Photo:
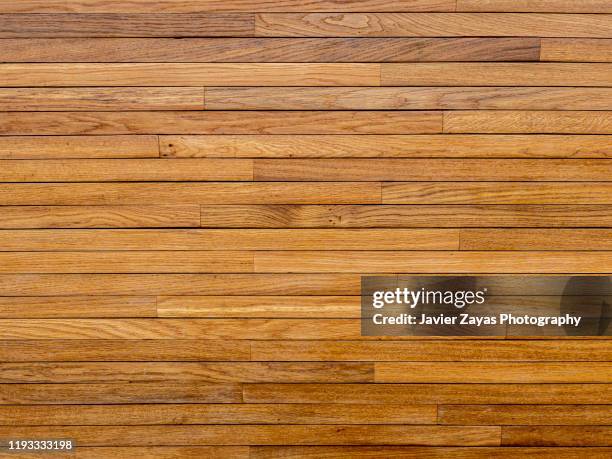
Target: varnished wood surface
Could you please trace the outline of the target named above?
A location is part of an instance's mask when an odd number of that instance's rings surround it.
[[[362,337],[360,315],[361,275],[534,274],[612,274],[612,4],[607,0],[20,0],[0,0],[0,448],[10,439],[73,439],[78,449],[65,457],[92,459],[164,458],[313,459],[326,458],[603,459],[611,456],[612,344],[608,337],[512,337],[506,334],[475,337]],[[548,305],[558,300],[545,291],[533,297],[519,293],[494,297],[495,308]],[[15,454],[0,450],[0,457],[42,457],[38,453]]]

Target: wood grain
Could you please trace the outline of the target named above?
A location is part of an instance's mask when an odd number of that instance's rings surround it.
[[[0,135],[25,135],[40,134],[44,135],[159,134],[429,134],[442,132],[442,113],[425,111],[277,111],[258,112],[257,117],[253,117],[250,111],[208,111],[204,112],[190,111],[144,111],[140,112],[6,112],[0,120]],[[605,117],[608,112],[592,112],[600,119],[605,127]]]
[[[523,12],[553,12],[576,13],[612,13],[612,7],[608,4],[606,0],[584,0],[580,2],[575,2],[571,0],[457,0],[456,6],[458,11],[476,11]]]
[[[240,86],[257,84],[263,86],[376,86],[380,84],[380,65],[364,63],[314,63],[306,64],[284,63],[106,63],[72,63],[68,64],[0,64],[0,75],[3,85],[8,87],[85,86]]]
[[[460,93],[453,87],[429,87],[399,88],[395,87],[373,88],[310,88],[254,87],[248,88],[206,87],[205,91],[206,97],[206,108],[212,110],[421,110],[459,109],[496,110],[612,110],[612,88],[518,88],[514,87],[478,88],[463,88]]]
[[[159,157],[158,141],[156,136],[57,136],[51,137],[33,136],[13,137],[3,135],[0,139],[0,159],[43,159],[76,158],[150,158]]]
[[[527,230],[519,229],[506,230],[502,229],[489,229],[485,230],[471,229],[461,232],[461,249],[466,250],[590,250],[612,250],[612,232],[607,229],[595,229],[591,230],[581,229],[531,229]],[[600,223],[600,227],[608,224]],[[576,227],[580,224],[576,222]]]
[[[180,40],[165,38],[40,38],[5,39],[0,41],[0,50],[4,62],[37,62],[41,63],[68,62],[240,62],[378,62],[443,61],[538,61],[540,57],[540,39],[527,37],[459,38],[405,38],[220,38],[184,38]]]
[[[302,36],[308,37],[395,36],[421,37],[452,36],[493,36],[588,37],[609,38],[612,30],[607,16],[572,14],[509,14],[486,13],[472,14],[466,13],[275,13],[256,14],[255,36],[281,37]]]
[[[82,296],[56,296],[54,297],[0,297],[0,317],[5,318],[76,318],[115,317],[157,317],[157,306],[155,297]],[[0,347],[9,346],[10,343],[5,342]]]
[[[586,445],[599,446],[609,446],[612,429],[608,426],[573,426],[515,427],[507,426],[502,429],[502,444],[508,446],[512,445],[547,446],[582,446]]]
[[[612,157],[612,147],[607,136],[589,135],[469,135],[456,134],[452,135],[371,135],[366,136],[348,135],[252,135],[160,136],[160,151],[162,157],[235,157],[258,158],[310,158],[375,157],[437,157],[448,158],[452,157],[531,158],[608,158]]]
[[[549,38],[542,40],[540,58],[543,61],[572,62],[612,62],[612,39],[575,39]]]
[[[204,13],[176,13],[172,14],[154,13],[118,13],[92,14],[85,13],[77,14],[50,14],[38,12],[34,14],[0,14],[0,38],[71,37],[175,37],[222,36],[252,36],[254,32],[254,15],[250,14]]]

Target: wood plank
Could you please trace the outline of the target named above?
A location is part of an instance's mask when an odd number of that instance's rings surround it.
[[[4,229],[13,228],[98,228],[187,227],[200,227],[200,215],[199,206],[195,205],[117,206],[94,205],[78,206],[46,206],[29,205],[25,206],[0,206],[0,228]]]
[[[254,10],[255,6],[252,0],[157,0],[152,2],[148,0],[132,0],[128,3],[121,0],[73,0],[69,2],[62,0],[23,0],[16,4],[11,0],[0,0],[0,11],[7,13],[31,12],[36,13],[46,12],[53,13],[61,12],[74,13],[100,13],[131,12],[141,13],[154,12],[177,13],[218,12],[250,12]],[[344,0],[311,0],[306,4],[301,0],[257,0],[256,5],[257,11],[287,12],[292,11],[361,11],[365,10],[380,11],[455,11],[455,0],[398,0],[394,1],[384,0],[352,0],[348,3]]]
[[[8,274],[15,273],[214,273],[218,272],[241,273],[253,272],[253,255],[248,252],[194,251],[168,251],[90,252],[0,252],[0,273]]]
[[[603,182],[579,183],[556,182],[542,183],[519,182],[513,183],[467,183],[425,183],[383,184],[383,203],[388,204],[535,204],[612,204],[612,185]]]
[[[4,252],[13,251],[74,251],[107,250],[118,251],[145,250],[153,248],[157,251],[174,250],[305,250],[326,248],[336,250],[359,250],[366,246],[371,250],[406,250],[419,248],[423,250],[452,249],[459,249],[459,231],[440,229],[395,229],[349,230],[337,229],[293,230],[275,229],[269,230],[247,229],[243,230],[223,229],[189,230],[98,230],[89,229],[85,230],[38,230],[34,231],[20,230],[14,231],[8,230],[0,232],[0,246]]]
[[[201,404],[194,405],[170,404],[168,405],[56,405],[27,407],[23,406],[0,406],[0,422],[4,425],[19,426],[50,425],[164,425],[215,424],[402,424],[436,424],[436,405],[344,405],[324,404]]]
[[[488,11],[499,12],[553,12],[576,13],[612,13],[612,6],[605,0],[581,0],[579,3],[572,0],[456,0],[457,11],[465,11],[484,12]]]
[[[595,229],[591,230],[579,229],[530,229],[526,230],[516,229],[489,229],[485,230],[475,229],[461,231],[461,250],[612,250],[612,231],[605,229]],[[599,226],[605,226],[608,224],[601,221]]]
[[[179,317],[204,318],[296,318],[360,318],[361,297],[357,296],[236,296],[229,297],[220,296],[162,296],[157,298],[157,317],[175,318]]]
[[[40,63],[67,62],[193,62],[319,62],[323,63],[338,62],[482,61],[540,61],[540,38],[525,37],[479,38],[324,38],[185,38],[178,40],[167,38],[42,38],[4,39],[0,41],[0,53],[3,57],[3,62],[36,62]]]
[[[442,112],[413,111],[259,111],[254,118],[251,111],[167,111],[143,112],[6,112],[0,121],[0,135],[69,135],[92,134],[357,134],[397,134],[442,133]],[[593,112],[599,117],[605,117],[608,112]]]
[[[74,111],[119,110],[123,111],[138,110],[200,110],[204,109],[203,88],[179,87],[173,88],[8,88],[0,88],[0,110],[5,111]]]
[[[417,404],[594,404],[608,404],[612,390],[612,385],[607,384],[473,384],[457,383],[459,384],[244,384],[244,402],[250,403],[355,403],[374,404],[378,403]]]
[[[604,252],[574,251],[570,252],[536,251],[508,252],[470,252],[466,251],[454,252],[387,252],[383,254],[379,252],[320,251],[282,252],[254,252],[254,267],[256,273],[350,273],[369,272],[392,273],[430,273],[434,274],[461,273],[570,273],[602,273],[612,262],[612,252]]]
[[[505,383],[513,384],[536,383],[609,383],[612,378],[612,364],[608,362],[533,363],[513,363],[489,362],[485,363],[465,362],[420,362],[400,363],[376,362],[375,367],[375,382],[391,383]]]
[[[157,317],[156,297],[82,296],[30,297],[14,297],[2,296],[0,300],[0,317],[5,318],[81,318],[110,317]]]
[[[564,134],[612,134],[612,112],[608,111],[489,111],[450,111],[444,113],[444,129],[446,133],[541,133]]]
[[[187,157],[305,158],[378,157],[462,157],[521,158],[585,158],[612,157],[612,145],[608,136],[584,135],[456,135],[370,135],[366,136],[348,135],[250,135],[160,136],[160,149],[162,157]]]
[[[612,163],[606,159],[428,159],[409,158],[404,159],[253,159],[253,180],[258,181],[443,181],[579,181],[612,181]],[[612,112],[610,112],[610,132],[612,132]],[[460,118],[455,125],[466,122]],[[232,159],[219,159],[218,161],[232,161]],[[480,119],[488,115],[477,115]],[[448,130],[454,130],[452,123]],[[108,160],[116,163],[120,160]],[[0,173],[0,180],[4,177]]]
[[[190,159],[186,158],[181,160],[163,159],[75,159],[53,160],[0,160],[0,182],[92,182],[115,181],[121,182],[132,181],[249,181],[253,179],[253,160],[226,158],[221,159],[213,158],[202,158]]]
[[[101,205],[133,206],[171,204],[347,204],[366,204],[381,203],[381,185],[377,183],[365,183],[361,182],[349,183],[336,182],[316,183],[243,183],[106,183],[0,184],[0,193],[2,205],[32,205],[36,206],[71,205],[84,205],[88,206]],[[193,213],[195,208],[190,205],[183,209]],[[167,212],[173,207],[161,207]],[[184,224],[178,226],[192,226]]]
[[[154,361],[250,361],[250,347],[248,342],[242,341],[190,340],[122,340],[12,340],[0,341],[0,360],[7,362],[51,362],[108,361]]]
[[[154,295],[215,295],[240,296],[251,295],[256,296],[265,295],[360,295],[361,276],[353,274],[312,275],[220,274],[215,275],[197,274],[122,274],[55,274],[15,275],[0,275],[0,290],[6,296],[12,296],[123,295],[145,296]]]
[[[154,158],[159,156],[158,141],[156,136],[144,136],[90,136],[18,137],[6,136],[0,137],[0,159],[44,159],[79,158]]]
[[[612,412],[612,405],[572,405],[568,406],[558,405],[439,405],[438,410],[438,423],[446,425],[535,425],[608,425]]]
[[[612,85],[612,65],[605,63],[411,63],[407,64],[391,63],[383,63],[381,67],[381,85],[386,86],[536,86],[541,85],[545,82],[546,86],[599,86],[608,87]]]
[[[289,444],[304,445],[445,445],[497,446],[500,441],[500,427],[412,426],[372,425],[279,425],[243,425],[239,426],[219,425],[208,426],[204,429],[198,426],[88,426],[66,427],[61,426],[29,427],[0,427],[0,436],[7,438],[41,438],[45,435],[55,438],[71,438],[79,445],[85,446],[124,445],[216,445],[220,443],[232,445],[285,445]]]
[[[0,319],[0,338],[10,340],[43,339],[47,340],[68,339],[160,339],[164,340],[185,339],[243,340],[252,339],[361,339],[360,319],[223,319],[219,318],[207,319],[167,319]],[[153,373],[159,374],[161,378],[170,377],[169,374]],[[183,370],[177,370],[179,376]],[[234,374],[235,367],[229,374]]]
[[[582,361],[589,362],[610,360],[612,352],[608,341],[530,341],[526,340],[514,341],[510,340],[498,341],[448,341],[433,340],[429,341],[377,342],[342,341],[321,342],[305,341],[252,341],[251,346],[252,360],[257,361],[454,361],[566,361]]]
[[[379,446],[373,447],[361,446],[250,446],[250,459],[275,459],[279,457],[298,457],[304,459],[318,459],[326,456],[341,459],[365,458],[370,459],[384,459],[392,457],[400,457],[404,459],[437,458],[452,457],[464,459],[485,459],[489,458],[500,459],[573,459],[587,456],[599,459],[604,459],[612,452],[612,448],[581,447],[554,447],[550,448],[542,447],[515,447],[511,448],[503,447],[426,447],[404,446]],[[83,448],[87,451],[95,448]],[[97,448],[105,450],[114,448]]]
[[[463,88],[459,90],[455,87],[401,87],[361,88],[357,87],[325,88],[244,87],[240,88],[222,87],[206,87],[206,109],[215,110],[396,110],[436,110],[440,109],[517,110],[612,110],[612,88],[547,88],[485,87]]]
[[[481,13],[475,14],[463,13],[266,13],[256,14],[255,36],[278,37],[309,37],[334,36],[338,37],[365,36],[374,37],[403,36],[411,37],[494,36],[562,37],[592,37],[609,38],[612,32],[609,17],[580,14],[516,14]]]
[[[608,426],[541,426],[519,427],[505,426],[502,430],[502,445],[507,446],[606,446],[610,446],[612,435],[612,427]]]
[[[438,204],[399,205],[388,204],[384,205],[343,205],[223,206],[202,206],[203,225],[210,226],[277,228],[316,228],[309,231],[323,231],[317,228],[386,228],[401,234],[400,228],[410,227],[443,228],[556,227],[603,227],[612,226],[612,207],[605,205],[451,205]],[[607,230],[569,230],[560,232],[550,231],[555,235],[571,234],[571,239],[537,238],[535,244],[545,244],[546,250],[558,247],[559,251],[572,246],[574,250],[609,247]],[[488,230],[462,232],[462,248],[469,249],[474,239],[474,250],[484,250],[480,244],[487,244],[488,234],[497,234]],[[513,230],[499,233],[511,238],[507,240],[491,239],[492,244],[498,244],[500,248],[505,244],[520,243],[522,234],[529,238],[537,236],[539,231],[518,232],[513,237]],[[24,233],[33,244],[47,233],[37,232],[34,236]],[[0,240],[10,248],[9,233],[5,233],[5,239],[0,233]],[[541,234],[548,236],[547,230],[542,230]],[[333,244],[338,250],[343,246]]]
[[[25,13],[0,14],[0,38],[29,38],[95,37],[190,37],[209,36],[213,37],[236,36],[252,36],[254,32],[254,15],[245,13],[234,14],[222,13],[176,13],[172,14],[156,13],[119,13],[91,14],[85,13],[77,14],[47,14],[38,12],[33,14]]]
[[[359,63],[177,63],[71,63],[67,64],[0,64],[0,76],[3,86],[18,87],[59,86],[63,87],[80,86],[246,86],[253,85],[276,86],[378,86],[380,82],[380,64]]]
[[[123,447],[106,446],[102,447],[79,447],[78,454],[78,459],[130,459],[136,457],[145,457],[153,459],[166,459],[170,457],[179,457],[183,459],[196,459],[222,457],[228,459],[249,459],[249,446],[161,446],[139,447]],[[30,456],[26,453],[20,453],[20,456],[25,459],[36,459],[37,452]]]
[[[561,62],[612,62],[612,39],[578,39],[548,38],[541,41],[541,53],[540,58],[542,61]]]
[[[198,382],[181,382],[177,383],[169,382],[162,382],[146,383],[132,382],[127,384],[117,383],[71,384],[0,384],[0,404],[6,405],[85,404],[103,404],[182,403],[242,403],[242,392],[241,385],[228,383],[218,384],[209,384]]]
[[[328,383],[335,382],[373,382],[373,365],[366,363],[275,363],[243,362],[205,363],[183,362],[89,362],[83,363],[71,362],[35,363],[0,363],[2,370],[1,383],[85,383],[108,382],[118,383],[145,382],[192,382],[196,381],[205,383],[246,382]]]

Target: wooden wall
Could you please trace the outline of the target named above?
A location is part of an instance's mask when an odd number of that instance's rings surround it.
[[[612,273],[612,1],[599,0],[0,0],[0,439],[73,438],[80,458],[556,458],[612,457],[612,344],[607,339],[382,339],[361,337],[358,321],[361,274],[544,273]]]

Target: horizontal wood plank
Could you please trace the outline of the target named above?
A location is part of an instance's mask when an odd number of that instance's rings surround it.
[[[36,136],[0,136],[0,159],[48,159],[71,158],[154,158],[159,156],[158,139],[154,136],[56,136],[52,137]]]
[[[573,405],[569,406],[557,405],[439,405],[438,410],[438,423],[446,425],[555,425],[604,425],[609,424],[609,420],[612,415],[612,405]]]
[[[612,112],[608,111],[491,111],[484,112],[479,111],[449,111],[444,113],[444,133],[540,133],[563,134],[612,134]]]
[[[3,86],[11,87],[80,86],[236,86],[252,85],[273,86],[378,86],[380,82],[380,65],[368,63],[315,63],[307,64],[285,63],[97,63],[38,64],[0,64],[0,76]]]
[[[576,13],[612,13],[612,8],[606,0],[584,0],[577,2],[570,0],[457,0],[456,5],[458,11],[463,11],[484,12],[488,11],[499,12],[553,12]]]
[[[75,206],[49,206],[27,205],[25,206],[0,206],[0,228],[4,229],[43,228],[115,228],[196,227],[200,227],[200,210],[198,205],[183,205],[115,206],[97,205]]]
[[[363,36],[406,36],[410,37],[463,36],[593,37],[608,38],[612,32],[609,17],[581,14],[515,14],[482,13],[476,14],[462,13],[285,13],[264,13],[256,15],[255,36],[282,37],[301,36],[310,37],[333,36],[340,37]]]
[[[204,110],[204,89],[195,87],[176,87],[174,88],[4,88],[0,89],[0,111],[104,111],[119,110],[124,111],[137,110]]]
[[[612,250],[612,231],[608,229],[595,229],[591,230],[581,229],[530,229],[526,230],[513,228],[514,229],[473,229],[461,231],[461,250]],[[612,226],[608,223],[600,220],[599,226]],[[576,220],[575,226],[587,226]]]
[[[542,61],[561,62],[612,62],[612,39],[578,39],[548,38],[541,41],[541,53],[540,58]]]
[[[163,157],[214,157],[279,158],[408,157],[433,157],[548,158],[612,158],[612,148],[609,136],[587,135],[455,135],[370,135],[366,136],[352,135],[252,135],[160,136],[160,152]]]
[[[254,87],[248,88],[206,87],[206,108],[212,110],[411,110],[468,109],[493,110],[612,110],[612,88],[555,88],[477,87],[473,88],[437,87],[329,88],[288,88],[278,87],[272,88]]]
[[[0,318],[65,318],[126,317],[157,317],[157,306],[155,297],[146,296],[142,297],[126,296],[70,296],[38,297],[16,297],[2,296],[0,300]]]
[[[91,14],[85,13],[77,14],[52,14],[37,12],[33,14],[25,13],[0,14],[0,38],[71,37],[191,37],[208,36],[214,37],[223,36],[253,36],[255,15],[246,13],[233,14],[223,13],[176,13],[172,14],[156,13],[119,13]]]
[[[85,459],[129,459],[135,457],[146,457],[154,459],[162,459],[174,456],[184,459],[195,459],[221,457],[228,459],[249,459],[250,451],[250,446],[151,446],[147,447],[129,446],[105,446],[101,447],[79,447],[78,457]],[[24,459],[31,459],[36,457],[23,454]],[[416,447],[395,447],[398,448],[418,448]]]
[[[610,446],[612,435],[612,427],[608,426],[534,426],[526,427],[504,426],[502,430],[502,444],[505,446],[573,446]]]
[[[6,112],[0,120],[0,135],[61,135],[102,134],[413,134],[442,133],[442,113],[425,111],[261,111],[254,118],[251,111],[207,111],[203,112],[191,111],[163,111],[149,112]],[[608,112],[593,112],[601,115],[588,115],[604,119]]]
[[[540,39],[528,37],[478,38],[474,37],[466,38],[299,38],[217,38],[183,38],[179,40],[168,38],[40,38],[5,39],[0,41],[0,51],[4,62],[36,62],[43,63],[66,62],[231,62],[383,62],[460,61],[540,61]]]

